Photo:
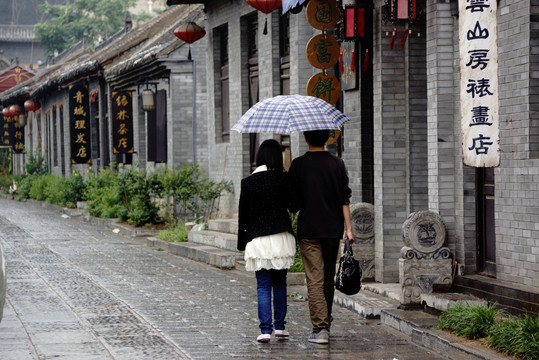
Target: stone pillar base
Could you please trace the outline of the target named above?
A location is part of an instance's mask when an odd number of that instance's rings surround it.
[[[421,294],[432,293],[433,289],[445,289],[449,290],[452,284],[452,259],[399,259],[399,279],[401,286],[401,293],[400,300],[401,304],[421,304]]]

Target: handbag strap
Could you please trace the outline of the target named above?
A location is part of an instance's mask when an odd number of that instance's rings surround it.
[[[349,238],[347,237],[345,237],[345,241],[344,250],[345,253],[349,253],[352,257],[353,255],[353,253],[352,248],[350,244]]]

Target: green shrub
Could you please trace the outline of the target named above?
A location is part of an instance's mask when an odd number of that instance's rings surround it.
[[[233,188],[233,184],[231,181],[227,181],[215,182],[206,178],[199,180],[198,185],[198,192],[200,203],[196,210],[202,222],[206,222],[212,215],[214,211],[219,211],[215,204],[215,201],[221,196],[223,192],[231,192]]]
[[[227,192],[232,191],[232,182],[221,181],[217,183],[211,180],[202,177],[202,173],[198,164],[193,165],[187,165],[179,169],[170,170],[168,169],[161,170],[157,175],[162,186],[162,196],[166,199],[170,200],[167,205],[167,211],[173,222],[187,222],[190,216],[198,220],[206,221],[216,209],[215,200],[219,198],[223,192]]]
[[[185,166],[177,170],[171,170],[167,169],[160,171],[159,178],[163,186],[163,196],[171,201],[167,203],[167,212],[174,222],[182,221],[184,224],[187,220],[188,213],[196,213],[196,203],[195,198],[197,194],[196,180],[199,174],[198,165],[193,166]]]
[[[40,153],[36,151],[37,152],[28,152],[25,164],[26,173],[29,175],[38,175],[36,176],[44,175],[48,173],[48,164],[46,160]]]
[[[92,175],[87,179],[86,186],[83,193],[83,197],[87,202],[89,214],[92,216],[103,218],[115,218],[119,217],[122,206],[120,185],[118,178],[118,173],[114,171],[109,167],[99,171],[98,176]]]
[[[7,174],[0,174],[0,189],[2,189],[2,192],[6,194],[10,193],[9,192],[9,188],[13,185],[13,175]]]
[[[180,223],[163,230],[161,230],[156,237],[164,241],[171,242],[183,242],[187,241],[188,232],[185,227],[184,223]]]
[[[64,206],[66,205],[65,194],[65,188],[66,180],[62,177],[58,177],[50,175],[39,177],[44,179],[44,193],[45,197],[44,201],[53,204]]]
[[[527,316],[521,318],[513,317],[496,323],[491,327],[487,341],[488,346],[501,352],[526,360],[539,359],[539,316]]]
[[[44,175],[42,176],[37,176],[33,177],[29,193],[30,198],[40,201],[45,201],[47,197],[46,189],[50,180],[51,175]]]
[[[36,176],[16,176],[15,179],[16,182],[18,187],[18,194],[20,199],[29,199],[30,197],[30,190],[32,186],[32,182],[35,177]]]
[[[158,208],[153,199],[160,188],[157,177],[147,175],[146,171],[142,170],[129,168],[122,171],[119,175],[121,197],[123,200],[123,207],[120,213],[120,219],[136,226],[155,223],[158,217]]]
[[[459,304],[441,313],[438,322],[438,326],[441,330],[446,329],[451,331],[460,336],[463,336],[470,339],[475,339],[487,337],[490,328],[494,323],[496,317],[498,316],[499,312],[494,306],[467,306]]]
[[[71,205],[76,206],[77,201],[79,201],[83,199],[85,187],[85,183],[83,178],[78,172],[74,172],[74,173],[65,179],[64,188],[64,206],[69,206]]]

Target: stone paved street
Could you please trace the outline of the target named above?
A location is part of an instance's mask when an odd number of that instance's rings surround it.
[[[4,317],[0,325],[0,360],[52,359],[279,359],[440,359],[445,358],[412,344],[401,334],[375,320],[363,320],[355,313],[338,306],[334,307],[334,323],[329,345],[310,344],[306,341],[310,331],[307,304],[302,297],[304,287],[289,287],[288,329],[291,334],[290,341],[278,341],[273,338],[269,344],[257,344],[258,326],[256,304],[256,283],[253,274],[238,270],[224,270],[147,247],[143,238],[132,238],[114,233],[110,230],[31,202],[20,202],[0,197],[0,240],[4,248],[7,266],[8,288]]]

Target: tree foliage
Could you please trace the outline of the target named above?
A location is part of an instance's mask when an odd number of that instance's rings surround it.
[[[60,53],[82,39],[86,30],[91,44],[95,39],[106,39],[121,29],[124,25],[126,16],[129,8],[135,4],[136,0],[73,0],[64,5],[52,5],[47,2],[39,6],[40,11],[48,15],[50,19],[44,23],[36,25],[35,29],[36,37],[44,46],[46,54],[57,52]]]

